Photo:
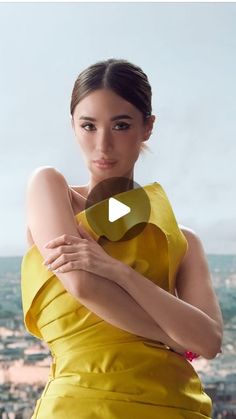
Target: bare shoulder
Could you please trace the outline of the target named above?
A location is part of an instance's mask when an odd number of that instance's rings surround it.
[[[58,169],[52,166],[39,166],[30,174],[27,185],[27,191],[32,187],[30,186],[34,187],[39,183],[45,182],[44,183],[46,186],[49,182],[52,188],[59,183],[60,183],[66,186],[71,200],[72,202],[72,194],[71,189],[70,189],[65,177]]]
[[[27,185],[26,196],[27,209],[29,213],[30,206],[29,203],[32,199],[32,195],[38,195],[39,193],[43,196],[49,192],[47,187],[49,184],[51,189],[55,188],[57,184],[58,185],[63,184],[68,189],[68,193],[72,207],[73,207],[73,198],[72,193],[63,174],[59,170],[52,166],[40,166],[32,171],[28,179]],[[29,248],[35,244],[32,233],[27,222],[26,231],[26,237]],[[45,189],[42,191],[41,189]]]
[[[185,236],[190,238],[192,236],[197,236],[196,232],[191,228],[189,227],[183,226],[185,225],[178,224],[178,226]]]
[[[184,226],[179,224],[180,225],[178,225],[181,231],[184,235],[187,241],[188,247],[185,255],[181,262],[180,268],[182,269],[188,265],[190,264],[193,265],[198,264],[203,261],[206,265],[206,255],[202,241],[198,234],[192,228]]]
[[[56,178],[61,180],[66,181],[66,180],[64,176],[59,170],[52,166],[40,166],[36,168],[31,172],[31,173],[28,180],[28,186],[30,186],[32,182],[41,178],[51,178],[56,179]]]

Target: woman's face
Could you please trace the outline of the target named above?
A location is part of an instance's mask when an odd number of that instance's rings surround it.
[[[137,108],[111,90],[103,88],[95,91],[89,94],[76,105],[74,112],[72,122],[76,137],[81,149],[86,164],[93,177],[100,180],[113,176],[131,177],[134,165],[139,156],[142,141],[147,140],[151,133],[153,124],[155,119],[154,115],[147,119],[146,125],[143,123],[142,114]],[[105,169],[98,166],[94,161],[102,158],[116,161],[115,164]]]

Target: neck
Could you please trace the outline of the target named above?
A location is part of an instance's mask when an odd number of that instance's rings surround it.
[[[92,202],[98,202],[102,200],[106,199],[114,195],[134,188],[133,171],[134,170],[121,176],[116,176],[105,179],[98,179],[92,176],[86,188],[87,196],[91,193],[91,198]],[[99,184],[99,188],[95,187]]]

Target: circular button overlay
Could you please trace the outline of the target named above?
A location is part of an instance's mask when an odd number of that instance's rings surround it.
[[[108,238],[111,241],[124,241],[132,239],[142,232],[149,220],[151,209],[149,197],[143,187],[133,180],[125,177],[110,177],[98,183],[92,190],[87,197],[85,206],[87,222],[97,235]]]

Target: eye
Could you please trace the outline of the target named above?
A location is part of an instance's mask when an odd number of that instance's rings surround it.
[[[118,123],[114,126],[120,126],[124,128],[118,129],[119,130],[129,129],[130,126],[131,125],[123,122],[119,123]],[[94,127],[94,125],[90,123],[87,123],[80,126],[85,129],[86,131],[90,131],[92,130],[89,128],[93,127]],[[88,128],[90,129],[86,129],[86,127],[90,127]],[[116,128],[115,130],[117,130]]]
[[[90,127],[93,126],[93,124],[88,123],[81,125],[82,128],[86,128],[84,127],[88,126]],[[90,128],[89,130],[85,129],[86,131],[90,131]]]
[[[121,130],[125,129],[129,129],[130,125],[130,124],[125,123],[121,122],[122,123],[117,123],[116,126],[119,125],[119,126],[123,126],[123,129]]]

